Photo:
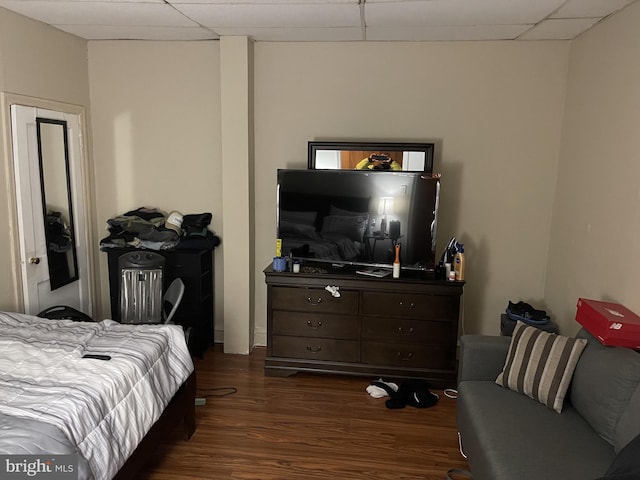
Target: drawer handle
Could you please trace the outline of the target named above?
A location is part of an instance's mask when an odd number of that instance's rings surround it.
[[[406,329],[403,327],[398,327],[398,333],[402,335],[410,335],[414,332],[414,328],[412,327],[408,327],[410,328]]]
[[[307,300],[309,304],[314,305],[318,305],[322,302],[322,298],[320,297],[318,297],[317,301],[314,302],[311,297],[307,297]]]
[[[321,351],[322,349],[323,348],[319,346],[314,348],[309,345],[308,344],[306,348],[309,352],[313,353],[317,353]]]
[[[306,324],[313,329],[317,329],[321,327],[322,325],[322,321],[317,321],[316,325],[314,326],[312,322],[309,320],[307,320]]]
[[[407,306],[402,300],[401,302],[400,300],[399,305],[405,307],[405,306],[409,309],[413,309],[415,308],[415,304],[414,302],[410,302]]]
[[[413,355],[412,351],[405,355],[401,352],[397,352],[397,355],[401,360],[406,361],[410,360],[413,356]]]

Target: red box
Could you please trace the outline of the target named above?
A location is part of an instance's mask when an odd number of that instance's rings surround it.
[[[609,346],[620,346],[635,349],[640,349],[640,317],[625,307],[619,304],[579,298],[577,305],[576,320],[580,324],[603,344]]]

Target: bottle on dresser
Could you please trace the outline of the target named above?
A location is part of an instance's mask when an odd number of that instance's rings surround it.
[[[455,280],[460,281],[464,280],[465,262],[464,252],[464,248],[463,244],[458,244],[456,253],[454,257],[454,264]]]

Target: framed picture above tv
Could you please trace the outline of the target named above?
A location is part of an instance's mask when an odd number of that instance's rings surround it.
[[[310,141],[308,145],[308,168],[318,170],[359,170],[382,171],[388,170],[421,172],[432,173],[434,153],[434,143],[371,142],[349,141]]]

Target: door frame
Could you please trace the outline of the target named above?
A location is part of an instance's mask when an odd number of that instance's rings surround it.
[[[95,217],[95,204],[90,180],[93,176],[93,170],[89,161],[87,141],[87,120],[85,108],[81,106],[16,94],[0,92],[0,124],[4,147],[6,184],[8,205],[10,240],[9,250],[11,259],[12,268],[10,273],[13,281],[13,297],[16,311],[25,312],[24,296],[22,286],[23,281],[22,276],[20,246],[20,233],[18,227],[17,195],[15,181],[15,174],[13,166],[14,156],[11,127],[11,105],[20,105],[28,107],[39,108],[78,115],[80,120],[80,145],[82,160],[81,168],[85,207],[83,220],[86,226],[86,231],[83,239],[87,246],[87,270],[89,289],[89,302],[95,317],[98,297],[97,293],[96,270],[97,253],[93,250],[95,235],[95,226],[91,219]]]

